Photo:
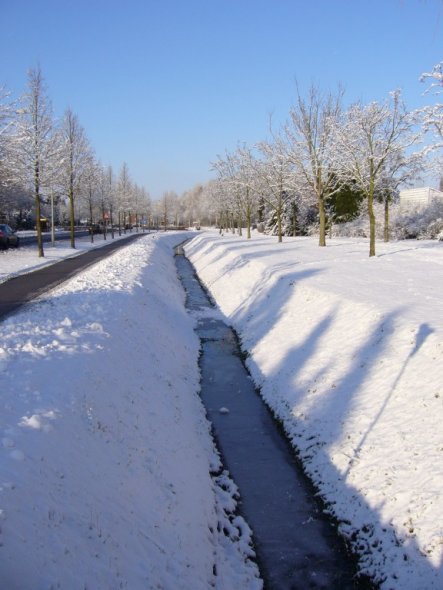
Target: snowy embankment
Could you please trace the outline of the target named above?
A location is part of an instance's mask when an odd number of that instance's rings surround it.
[[[0,349],[1,399],[0,428],[0,587],[9,590],[111,588],[149,589],[262,588],[255,566],[248,560],[248,528],[240,519],[232,523],[228,513],[235,504],[226,475],[210,475],[221,468],[199,397],[198,340],[193,331],[193,321],[184,310],[184,294],[176,276],[172,247],[188,235],[148,235],[118,251],[2,322],[2,340]],[[8,259],[9,251],[2,259],[5,263],[27,252],[21,249]],[[232,540],[219,531],[224,529],[231,532]]]
[[[247,364],[265,399],[282,421],[308,472],[339,523],[339,529],[360,555],[360,569],[379,580],[383,589],[441,589],[443,585],[443,437],[443,244],[435,242],[400,242],[378,245],[378,257],[369,258],[367,241],[337,239],[320,249],[312,238],[288,238],[280,245],[275,238],[255,234],[251,240],[212,232],[196,237],[185,250],[228,321],[236,328],[249,355]]]

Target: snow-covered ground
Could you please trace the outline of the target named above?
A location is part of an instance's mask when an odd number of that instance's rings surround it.
[[[241,520],[234,529],[226,513],[233,504],[226,478],[209,475],[221,468],[198,395],[198,343],[191,318],[184,312],[184,295],[176,277],[171,248],[191,234],[158,234],[128,245],[2,322],[0,420],[0,587],[9,589],[62,588],[211,588],[260,588],[256,570],[248,559],[248,534],[235,543],[237,532],[246,530]],[[369,259],[366,240],[336,239],[321,249],[312,238],[287,238],[280,246],[273,237],[256,235],[250,240],[206,231],[198,235],[185,249],[229,322],[236,327],[249,354],[248,365],[265,398],[281,419],[341,529],[361,556],[361,569],[381,580],[383,589],[435,589],[443,587],[443,435],[443,243],[434,242],[377,243],[378,257]],[[0,281],[73,254],[71,249],[58,243],[55,249],[47,244],[45,260],[37,258],[35,246],[0,253]],[[103,243],[99,237],[92,246],[87,238],[78,241],[76,254]],[[218,532],[220,521],[232,532],[232,540]]]
[[[420,590],[443,588],[443,296],[443,243],[427,241],[404,241],[377,245],[378,256],[369,259],[367,240],[333,239],[326,248],[319,248],[315,238],[287,238],[279,245],[276,238],[255,234],[251,240],[209,231],[195,238],[185,250],[228,321],[236,328],[249,355],[247,364],[266,401],[283,421],[287,431],[342,531],[359,553],[361,569],[381,581],[383,589]]]
[[[177,279],[171,248],[189,235],[183,234],[152,234],[122,248],[1,323],[0,362],[0,588],[7,590],[63,589],[72,590],[124,588],[131,589],[259,589],[262,585],[255,565],[246,557],[250,554],[248,527],[233,514],[235,487],[221,470],[199,395],[198,340],[193,330],[194,320],[184,311],[184,293]],[[38,259],[35,246],[0,253],[0,281],[72,254],[72,250],[58,244],[56,248],[46,247],[46,259]],[[91,246],[87,239],[78,241],[78,252]],[[97,238],[94,248],[104,242]]]
[[[56,241],[54,246],[49,242],[44,242],[44,257],[38,257],[36,245],[23,245],[17,249],[11,248],[5,252],[0,250],[0,283],[18,274],[30,272],[59,261],[62,259],[79,255],[89,250],[101,247],[113,241],[109,235],[106,241],[102,235],[96,235],[93,243],[88,236],[82,237],[76,237],[75,244],[77,248],[71,249],[69,239]],[[36,233],[32,231],[22,231],[17,232],[20,237],[25,236],[32,236]],[[123,240],[131,234],[123,234],[119,236],[117,231],[114,236],[114,240]]]

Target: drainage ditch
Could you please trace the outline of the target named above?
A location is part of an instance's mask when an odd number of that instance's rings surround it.
[[[308,589],[353,590],[374,588],[356,575],[356,560],[347,553],[334,525],[323,512],[323,508],[282,430],[259,395],[243,362],[237,335],[223,320],[196,276],[195,269],[185,256],[182,246],[177,246],[175,258],[178,274],[186,292],[186,307],[197,319],[196,331],[201,341],[201,397],[213,429],[213,434],[225,467],[238,487],[240,494],[239,511],[252,529],[258,565],[267,590],[304,590]]]

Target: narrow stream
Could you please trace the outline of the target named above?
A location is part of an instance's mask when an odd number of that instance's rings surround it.
[[[178,246],[175,257],[178,274],[187,294],[186,308],[197,317],[197,332],[202,344],[202,353],[200,361],[201,376],[201,397],[213,427],[213,433],[225,466],[238,487],[241,495],[240,512],[252,529],[259,568],[267,590],[298,590],[315,589],[344,590],[371,587],[358,581],[354,561],[348,557],[334,527],[323,513],[322,507],[314,497],[315,491],[303,472],[288,441],[255,389],[254,385],[242,361],[237,335],[221,318],[202,287],[191,264],[184,255],[183,248]]]

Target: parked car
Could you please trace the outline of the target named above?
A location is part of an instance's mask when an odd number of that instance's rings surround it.
[[[0,248],[4,250],[10,247],[19,247],[19,238],[9,225],[5,224],[0,224]]]

